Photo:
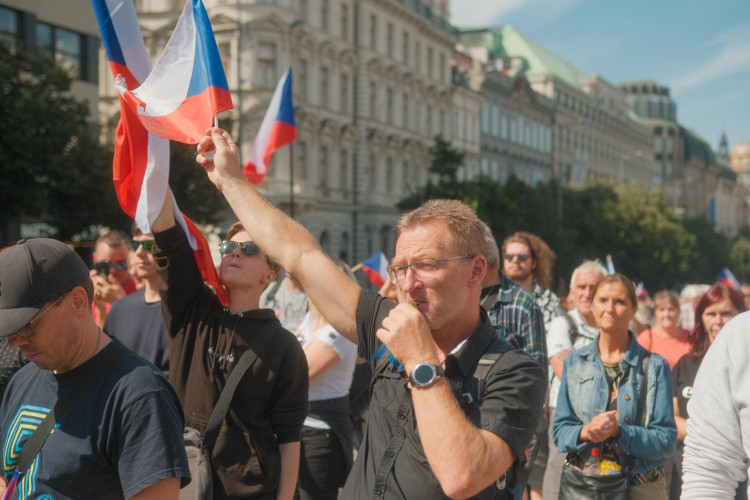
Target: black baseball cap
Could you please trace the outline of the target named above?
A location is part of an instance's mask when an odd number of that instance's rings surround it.
[[[15,245],[0,253],[0,337],[6,337],[17,332],[30,322],[47,302],[58,297],[84,282],[89,276],[89,270],[79,255],[68,246],[57,240],[45,238],[23,239]]]

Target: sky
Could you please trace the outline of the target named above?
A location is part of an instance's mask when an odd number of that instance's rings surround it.
[[[633,79],[648,79],[671,88],[671,98],[677,103],[677,119],[680,124],[701,136],[717,151],[721,133],[726,133],[730,149],[742,142],[750,142],[750,0],[631,0],[626,2],[609,0],[451,0],[452,24],[458,27],[481,27],[511,25],[519,32],[543,46],[587,74],[596,73],[614,85]]]

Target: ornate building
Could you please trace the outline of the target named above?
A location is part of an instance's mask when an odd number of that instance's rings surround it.
[[[651,132],[635,113],[629,111],[622,91],[596,75],[587,75],[509,26],[505,27],[461,30],[460,41],[478,59],[491,62],[499,73],[511,77],[523,75],[532,89],[552,102],[554,119],[551,129],[540,119],[543,140],[552,159],[552,174],[566,185],[581,186],[590,181],[617,182],[634,182],[647,187],[658,187],[662,181],[655,168]]]
[[[428,181],[429,150],[437,134],[450,138],[452,90],[451,57],[456,37],[449,23],[448,0],[204,0],[221,53],[235,108],[219,118],[231,120],[233,132],[245,161],[278,79],[288,67],[292,69],[297,128],[297,140],[274,155],[268,176],[259,188],[272,201],[306,226],[330,255],[355,263],[382,249],[391,258],[396,240],[392,229],[399,214],[395,203]],[[179,16],[184,0],[139,0],[136,5],[147,46],[155,58],[161,52]],[[116,123],[117,105],[110,76],[101,71],[102,113],[111,126]]]
[[[627,95],[626,99],[629,107],[643,119],[644,123],[652,128],[656,165],[663,179],[663,192],[665,203],[672,208],[675,214],[690,218],[703,218],[710,221],[717,231],[733,238],[747,222],[747,190],[737,183],[742,179],[742,172],[729,168],[725,152],[719,157],[703,138],[679,125],[677,118],[677,105],[670,97],[670,88],[649,80],[633,80],[621,83],[620,87]],[[726,138],[723,138],[723,149],[727,149]]]

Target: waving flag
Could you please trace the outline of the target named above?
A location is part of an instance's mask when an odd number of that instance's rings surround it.
[[[140,229],[145,233],[151,233],[151,223],[158,217],[164,202],[168,186],[169,166],[169,141],[151,134],[145,129],[134,110],[127,106],[121,97],[120,102],[121,115],[116,132],[113,168],[113,178],[118,200],[124,212],[135,219]],[[121,76],[131,88],[135,88],[146,79],[150,71],[150,63],[138,23],[132,0],[91,0],[113,76]],[[226,293],[217,275],[206,238],[189,219],[181,214],[175,200],[174,207],[175,218],[187,236],[204,280],[214,287],[221,302],[227,304]]]
[[[166,48],[153,69],[137,88],[125,75],[116,74],[116,88],[132,112],[136,114],[149,132],[160,137],[194,145],[198,142],[217,114],[232,107],[231,97],[212,29],[206,12],[201,0],[185,1],[185,6]]]
[[[366,273],[370,281],[378,288],[382,287],[388,277],[387,270],[388,264],[388,260],[383,252],[378,252],[362,262],[361,266],[362,270]]]
[[[243,174],[255,185],[260,184],[266,176],[271,157],[274,152],[295,139],[296,133],[292,95],[292,76],[291,69],[287,69],[277,86],[253,144],[249,160],[243,168]]]
[[[607,254],[604,265],[608,275],[615,274],[615,271],[616,272],[611,254]]]
[[[740,284],[732,272],[726,267],[721,269],[721,270],[716,279],[717,282],[721,282],[731,288],[735,290],[740,291]]]

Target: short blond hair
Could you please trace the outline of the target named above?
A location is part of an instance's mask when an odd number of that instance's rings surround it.
[[[446,243],[453,250],[460,254],[484,255],[485,245],[485,227],[472,208],[459,200],[435,199],[426,202],[416,209],[402,215],[396,226],[396,234],[399,238],[403,231],[419,225],[437,222],[445,224],[448,229]]]

